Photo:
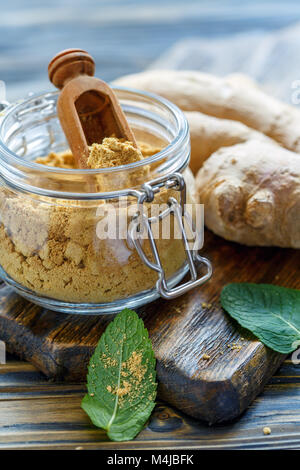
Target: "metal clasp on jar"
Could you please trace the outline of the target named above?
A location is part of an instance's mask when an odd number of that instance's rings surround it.
[[[205,283],[212,276],[212,266],[208,259],[200,256],[197,249],[190,249],[187,232],[184,226],[187,226],[189,232],[194,234],[195,239],[193,245],[197,247],[197,238],[199,235],[195,229],[192,218],[186,211],[186,186],[184,178],[179,172],[168,176],[156,179],[142,185],[141,190],[137,191],[138,207],[138,211],[133,217],[128,232],[129,239],[136,249],[140,257],[146,266],[158,273],[158,279],[156,286],[159,293],[164,299],[171,299],[179,296],[192,289]],[[172,213],[178,224],[182,236],[182,240],[191,277],[189,281],[172,288],[169,287],[166,278],[165,272],[163,268],[151,226],[155,222],[161,220]],[[150,203],[154,200],[155,194],[159,193],[162,187],[180,192],[180,203],[173,197],[168,198],[168,207],[156,217],[148,217],[144,209],[144,203]],[[143,249],[142,244],[142,234],[145,229],[147,234],[153,256],[154,262],[150,261]],[[197,269],[202,263],[206,268],[206,274],[198,277]]]

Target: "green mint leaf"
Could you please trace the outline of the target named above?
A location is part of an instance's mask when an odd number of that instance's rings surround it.
[[[131,440],[139,433],[150,416],[155,405],[156,391],[157,386],[155,367],[156,363],[150,339],[142,321],[135,312],[125,309],[109,324],[101,337],[90,362],[88,369],[87,384],[88,392],[82,402],[82,408],[89,416],[93,424],[106,430],[109,438],[115,441]]]
[[[225,286],[221,293],[221,302],[222,306],[240,325],[249,330],[267,346],[276,351],[285,354],[294,351],[300,344],[300,291],[268,284],[238,283],[233,283]]]

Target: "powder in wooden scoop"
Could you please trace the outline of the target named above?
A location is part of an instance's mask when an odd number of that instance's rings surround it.
[[[120,139],[113,137],[104,138],[102,144],[95,143],[89,147],[90,152],[89,157],[87,162],[89,167],[93,169],[96,169],[112,167],[129,164],[143,159],[142,151],[135,147],[133,143],[125,140],[126,139]]]
[[[140,149],[135,147],[133,143],[125,140],[114,137],[107,138],[104,138],[101,144],[95,143],[88,148],[90,152],[87,162],[89,168],[94,169],[110,168],[128,164],[143,160],[144,157]],[[99,175],[97,179],[98,186],[100,191],[110,191],[121,188],[134,187],[146,181],[149,175],[149,166],[145,165],[137,168],[113,174]]]

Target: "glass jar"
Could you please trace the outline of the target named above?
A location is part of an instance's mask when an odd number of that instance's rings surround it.
[[[186,188],[183,175],[189,163],[190,147],[188,125],[183,113],[175,106],[167,101],[151,94],[117,87],[115,91],[138,142],[158,149],[141,161],[117,167],[92,170],[61,168],[39,164],[35,160],[52,152],[65,152],[68,147],[56,113],[58,91],[34,96],[6,109],[0,125],[0,266],[0,277],[22,296],[46,308],[69,313],[91,314],[114,313],[126,307],[133,308],[143,305],[159,297],[172,298],[209,279],[211,272],[210,262],[197,254],[203,234],[193,232],[192,217],[186,217],[185,203],[193,203],[191,188]],[[195,264],[200,261],[206,266],[207,273],[198,278]],[[190,235],[199,245],[190,250],[186,227],[190,229]],[[192,279],[181,286],[177,285],[189,270]],[[168,238],[162,235],[163,224],[169,228]],[[176,235],[175,225],[179,228],[180,236]],[[99,180],[102,188],[99,193]]]

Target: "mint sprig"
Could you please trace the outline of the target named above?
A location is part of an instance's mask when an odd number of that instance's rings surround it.
[[[156,385],[155,359],[150,339],[142,321],[135,312],[125,309],[115,317],[114,321],[109,324],[101,337],[92,357],[88,368],[87,385],[88,391],[82,402],[82,407],[96,426],[105,429],[109,438],[115,441],[131,440],[139,433],[150,416],[155,404],[157,383]]]
[[[289,353],[297,349],[300,344],[300,291],[268,284],[238,283],[233,283],[225,286],[221,293],[221,303],[223,307],[240,325],[249,330],[266,345],[277,352],[285,354]]]

